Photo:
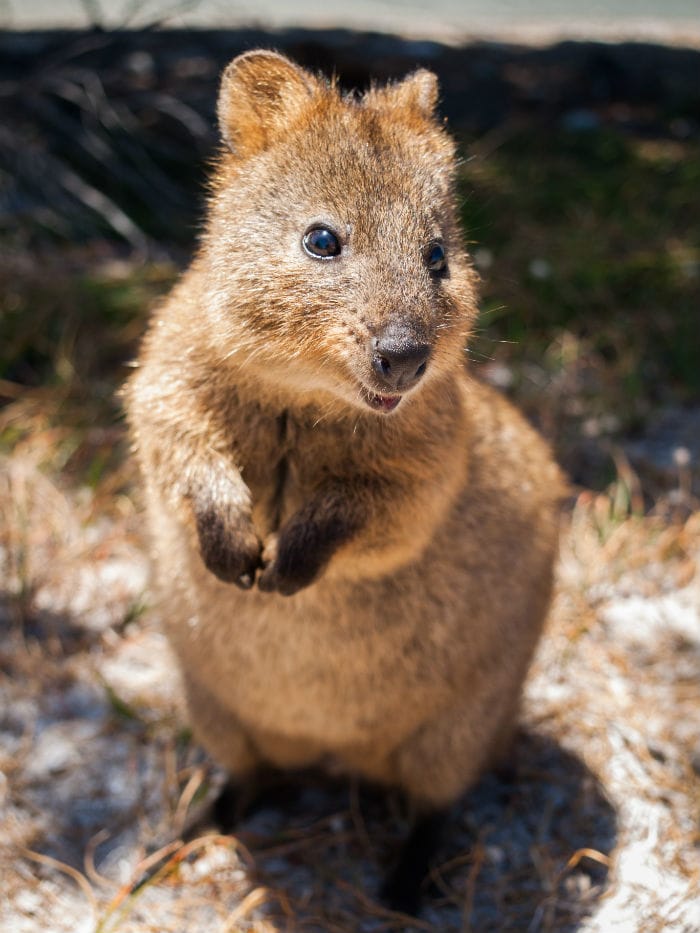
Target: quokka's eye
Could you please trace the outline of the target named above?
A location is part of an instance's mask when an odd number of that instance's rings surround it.
[[[341,254],[341,247],[340,242],[336,234],[332,231],[324,227],[314,227],[306,232],[302,239],[302,244],[304,249],[312,258],[323,259],[331,259]]]
[[[442,245],[436,241],[427,246],[424,252],[424,260],[429,271],[436,273],[443,273],[447,268],[447,261],[445,251]]]

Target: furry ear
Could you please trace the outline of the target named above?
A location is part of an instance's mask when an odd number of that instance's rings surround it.
[[[254,50],[240,55],[229,64],[223,73],[217,107],[220,130],[225,142],[237,156],[246,157],[266,148],[310,100],[318,85],[313,77],[280,54],[265,50]]]
[[[434,73],[425,69],[418,69],[400,82],[386,88],[384,94],[391,105],[418,112],[427,119],[433,119],[439,95],[438,79]]]

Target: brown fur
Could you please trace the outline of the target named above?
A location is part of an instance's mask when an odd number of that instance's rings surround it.
[[[152,321],[127,395],[129,416],[144,480],[164,622],[181,663],[196,735],[232,774],[243,776],[265,761],[285,768],[332,761],[363,775],[401,788],[428,810],[454,801],[504,750],[511,735],[522,684],[548,608],[562,482],[544,444],[503,398],[468,375],[464,348],[475,314],[475,276],[461,245],[453,206],[454,146],[432,113],[438,92],[434,76],[422,70],[396,85],[351,98],[272,52],[252,52],[232,61],[223,78],[218,114],[227,147],[217,164],[204,239],[195,260]],[[366,394],[382,392],[372,368],[372,339],[392,325],[431,347],[427,371],[392,412],[370,409]],[[314,224],[333,228],[343,241],[343,255],[329,261],[312,258],[301,249],[301,236]],[[450,271],[440,278],[426,270],[422,249],[433,241],[443,242]]]

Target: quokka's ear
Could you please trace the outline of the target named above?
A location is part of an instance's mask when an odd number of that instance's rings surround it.
[[[264,149],[279,135],[290,121],[310,100],[318,86],[315,78],[278,53],[265,50],[254,50],[240,55],[229,64],[223,73],[217,107],[220,130],[224,140],[237,156],[246,157]]]
[[[380,93],[390,106],[416,112],[429,119],[433,118],[438,100],[439,92],[438,79],[434,73],[425,69],[418,69],[400,82],[390,85],[384,89]]]

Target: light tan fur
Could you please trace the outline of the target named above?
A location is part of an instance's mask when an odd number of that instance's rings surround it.
[[[223,77],[218,116],[226,147],[217,163],[205,232],[198,255],[164,304],[155,312],[127,393],[127,409],[143,477],[163,619],[182,666],[195,733],[217,760],[241,777],[265,761],[285,768],[325,762],[404,789],[420,806],[437,807],[453,802],[505,749],[513,729],[521,687],[548,609],[563,482],[543,442],[504,399],[469,375],[464,347],[475,317],[476,277],[460,242],[454,207],[455,147],[433,114],[438,89],[433,75],[421,70],[398,84],[352,98],[272,52],[251,52],[234,60]],[[372,368],[372,338],[398,324],[430,345],[426,372],[392,411],[371,409],[367,396],[381,391]],[[330,261],[308,256],[300,242],[313,225],[335,230],[344,252]],[[306,547],[313,579],[288,582],[280,550],[286,543],[304,566]],[[444,244],[449,273],[435,277],[425,267],[424,249],[432,241]]]

